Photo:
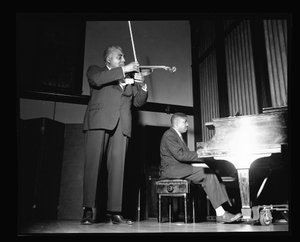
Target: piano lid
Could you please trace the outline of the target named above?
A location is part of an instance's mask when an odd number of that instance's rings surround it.
[[[197,149],[198,157],[202,158],[229,155],[263,154],[264,153],[279,153],[282,145],[287,143],[287,109],[285,106],[284,108],[266,109],[263,114],[238,116],[213,119],[213,121],[208,123],[210,127],[215,127],[215,134],[212,139],[205,142],[197,142]]]

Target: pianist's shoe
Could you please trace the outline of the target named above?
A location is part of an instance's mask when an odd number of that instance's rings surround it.
[[[81,224],[84,225],[92,225],[93,223],[93,218],[92,220],[93,216],[92,209],[90,208],[85,208],[84,211],[83,217],[81,221]]]
[[[242,217],[242,214],[240,213],[235,214],[235,215],[230,213],[226,211],[222,216],[216,216],[216,222],[221,223],[235,223],[240,221]]]

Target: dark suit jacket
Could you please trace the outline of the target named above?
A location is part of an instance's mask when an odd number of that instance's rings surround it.
[[[160,178],[182,178],[189,175],[193,173],[193,168],[189,162],[196,161],[200,161],[197,155],[196,151],[190,151],[185,143],[173,128],[169,128],[164,134],[161,140],[160,149],[161,162],[160,165]]]
[[[114,129],[119,119],[122,126],[122,130],[125,135],[129,137],[131,136],[131,121],[132,123],[131,108],[132,104],[139,107],[146,103],[148,93],[143,90],[139,84],[131,85],[127,85],[124,91],[118,84],[119,80],[124,78],[122,68],[120,67],[109,70],[106,66],[102,67],[91,65],[87,71],[87,76],[90,87],[91,97],[86,110],[83,126],[83,130],[103,129],[110,130]]]

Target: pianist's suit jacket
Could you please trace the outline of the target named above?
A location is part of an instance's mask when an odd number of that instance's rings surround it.
[[[197,155],[196,151],[190,151],[185,143],[180,137],[176,131],[172,128],[169,128],[164,134],[161,140],[160,149],[161,162],[160,165],[160,178],[183,178],[193,173],[193,167],[190,163],[193,161],[199,162],[200,160]]]
[[[90,87],[91,97],[86,110],[83,126],[83,131],[99,129],[111,130],[115,128],[119,120],[122,127],[123,134],[131,138],[132,119],[131,112],[131,104],[138,107],[145,104],[148,96],[148,93],[142,89],[138,82],[134,85],[127,85],[124,91],[118,84],[119,80],[124,78],[122,67],[114,68],[110,70],[106,67],[100,67],[92,64],[87,71],[87,76]]]

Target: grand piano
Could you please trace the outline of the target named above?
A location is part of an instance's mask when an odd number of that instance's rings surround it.
[[[252,163],[260,158],[268,157],[276,153],[282,153],[283,147],[287,147],[288,143],[287,106],[278,108],[265,108],[262,114],[254,115],[235,116],[223,118],[217,118],[206,124],[209,129],[214,129],[215,133],[211,140],[204,142],[196,142],[198,157],[204,160],[208,158],[216,160],[223,160],[228,161],[233,164],[237,171],[241,200],[243,219],[247,221],[258,219],[259,210],[256,208],[251,208],[250,204],[249,170]],[[283,210],[287,209],[286,205]],[[267,217],[267,223],[269,220]]]

